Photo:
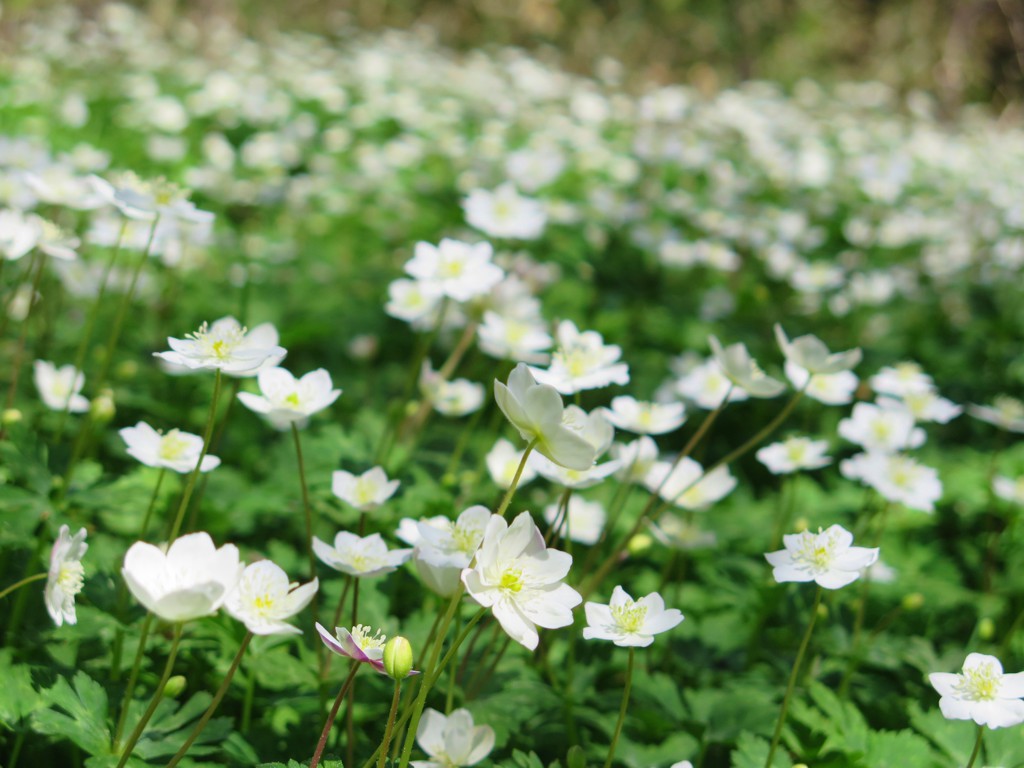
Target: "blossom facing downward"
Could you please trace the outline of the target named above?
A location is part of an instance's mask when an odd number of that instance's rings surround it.
[[[807,531],[783,536],[785,549],[765,554],[766,559],[773,567],[773,575],[777,582],[814,582],[827,589],[836,589],[849,584],[859,578],[863,569],[873,564],[878,558],[879,548],[854,547],[852,534],[839,525],[833,525],[824,531],[819,529],[818,533]]]
[[[966,658],[960,674],[944,673],[931,673],[928,680],[940,695],[939,705],[943,715],[948,719],[972,720],[979,725],[994,729],[1016,725],[1024,721],[1024,673],[1004,674],[1001,662],[993,656],[971,652]]]
[[[82,413],[89,410],[89,400],[80,394],[85,382],[84,374],[69,364],[58,368],[51,362],[37,359],[34,363],[34,382],[41,399],[50,410],[62,411],[66,410],[72,413]]]
[[[358,476],[343,470],[338,470],[332,473],[332,494],[359,511],[366,512],[375,509],[393,496],[401,482],[397,480],[389,480],[383,468],[376,466]]]
[[[785,333],[781,325],[775,324],[774,329],[777,341],[786,359],[813,375],[818,374],[830,375],[849,370],[856,366],[862,358],[862,351],[857,348],[838,353],[832,353],[822,341],[813,335],[806,335],[790,340]]]
[[[545,547],[544,538],[528,512],[522,512],[510,525],[500,516],[492,515],[485,530],[482,545],[477,555],[475,567],[463,570],[461,578],[470,596],[480,605],[491,608],[495,617],[512,639],[531,650],[536,649],[539,639],[536,626],[552,629],[570,625],[573,621],[572,610],[583,601],[578,592],[562,582],[572,565],[572,555]]]
[[[174,429],[162,434],[146,423],[140,421],[133,427],[126,427],[119,430],[119,434],[126,444],[128,454],[147,466],[175,471],[182,474],[192,472],[195,468],[203,449],[203,438],[197,435]],[[220,465],[221,461],[217,456],[206,455],[199,468],[200,472],[208,472]]]
[[[850,371],[843,371],[833,374],[816,374],[812,375],[805,369],[791,362],[787,361],[784,366],[785,374],[795,388],[803,391],[805,395],[817,401],[827,405],[844,405],[852,402],[859,383],[858,377]]]
[[[75,596],[81,591],[84,581],[84,570],[81,561],[89,546],[85,543],[86,529],[82,528],[72,538],[68,525],[62,525],[52,548],[47,582],[44,592],[44,599],[48,613],[59,628],[65,622],[73,626],[77,621],[75,606]]]
[[[709,344],[722,372],[731,383],[745,391],[750,396],[760,398],[773,398],[785,390],[785,383],[766,375],[750,354],[743,343],[736,343],[724,348],[716,337],[712,335],[709,339]]]
[[[295,424],[300,428],[306,425],[310,416],[330,406],[341,395],[341,390],[332,388],[332,381],[328,371],[320,369],[307,373],[298,379],[283,367],[271,367],[258,371],[257,380],[261,395],[240,391],[237,397],[247,408],[265,417],[274,428],[284,430]]]
[[[348,532],[342,531],[336,535],[333,547],[316,537],[312,538],[312,548],[317,557],[331,568],[356,577],[373,577],[394,571],[411,557],[413,549],[404,549],[388,550],[387,545],[379,533],[363,537]]]
[[[417,729],[416,740],[420,747],[432,759],[425,761],[411,761],[412,768],[457,768],[474,765],[487,757],[494,747],[495,733],[489,725],[476,726],[470,712],[465,709],[456,709],[447,716],[436,710],[428,708],[423,713]]]
[[[288,634],[301,634],[301,630],[285,621],[300,612],[310,603],[318,589],[318,578],[301,586],[296,583],[290,583],[284,570],[268,559],[248,565],[244,570],[237,584],[227,597],[223,605],[229,615],[243,623],[250,632],[257,635]]]
[[[137,542],[131,546],[125,556],[122,572],[131,593],[145,608],[163,620],[170,622],[182,622],[216,613],[244,571],[237,548],[229,543],[217,549],[208,533],[199,532],[182,536],[175,540],[166,551],[145,542]]]
[[[583,638],[610,640],[619,647],[646,647],[653,643],[655,635],[670,630],[683,621],[684,617],[678,609],[666,609],[662,597],[656,591],[634,601],[621,586],[615,586],[609,605],[588,602],[584,605],[588,626],[583,629]]]
[[[169,337],[167,341],[172,351],[153,353],[166,362],[192,370],[220,370],[226,374],[239,377],[254,376],[262,369],[278,365],[288,352],[277,344],[277,331],[268,323],[255,327],[251,331],[244,327],[233,317],[227,316],[216,321],[211,325],[205,323],[195,332],[182,339]]]
[[[968,406],[968,413],[973,417],[1004,430],[1019,433],[1024,433],[1024,402],[1010,396],[1000,395],[995,398],[992,406],[984,406],[972,404]]]

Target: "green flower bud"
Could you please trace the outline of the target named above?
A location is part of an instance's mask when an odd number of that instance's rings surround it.
[[[918,610],[923,606],[925,599],[923,595],[917,591],[906,595],[902,600],[902,606],[904,610],[911,611]]]
[[[176,698],[184,689],[186,685],[186,678],[182,675],[176,675],[169,678],[162,692],[162,696],[168,698]]]
[[[627,548],[630,554],[635,555],[641,554],[650,548],[653,543],[652,537],[645,533],[635,535],[628,541]]]
[[[413,654],[410,642],[405,637],[397,636],[390,639],[384,647],[383,656],[383,662],[385,670],[390,677],[397,680],[403,679],[408,676],[412,669],[413,663]]]
[[[23,416],[22,412],[16,408],[4,409],[0,418],[0,422],[4,425],[11,425],[19,422],[22,420]]]
[[[106,423],[112,420],[116,411],[114,403],[112,390],[104,389],[98,396],[94,398],[91,404],[91,413],[94,420],[99,423]]]
[[[991,618],[985,617],[980,620],[978,626],[978,636],[983,640],[989,640],[995,635],[995,626],[994,622]]]

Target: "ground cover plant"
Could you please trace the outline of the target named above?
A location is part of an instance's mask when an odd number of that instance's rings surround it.
[[[106,5],[88,16],[57,9],[14,30],[0,81],[0,266],[4,412],[0,418],[0,752],[3,765],[519,766],[927,767],[1024,765],[1019,511],[1024,499],[1022,312],[1024,133],[975,111],[941,124],[927,95],[899,96],[878,83],[780,88],[756,82],[708,98],[680,85],[627,90],[609,61],[595,78],[573,75],[518,50],[452,55],[421,34],[281,33],[253,41],[217,18],[159,28],[128,6]]]

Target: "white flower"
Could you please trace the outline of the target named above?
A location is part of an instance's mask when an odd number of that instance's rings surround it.
[[[562,539],[567,537],[573,541],[586,545],[593,545],[597,543],[604,528],[607,516],[604,507],[600,502],[587,500],[577,495],[573,495],[569,498],[567,514],[561,513],[561,505],[556,503],[545,507],[544,518],[551,525],[560,520],[557,533]]]
[[[942,484],[935,469],[921,464],[906,455],[877,453],[861,453],[840,462],[840,471],[845,477],[863,482],[876,490],[885,499],[903,504],[909,508],[927,512],[934,512],[934,503],[942,496]]]
[[[823,531],[819,529],[817,534],[810,531],[786,535],[782,538],[786,549],[765,554],[766,559],[773,567],[773,575],[777,582],[814,582],[827,589],[836,589],[851,583],[860,577],[861,570],[877,561],[879,550],[852,546],[853,535],[839,525],[834,525]]]
[[[375,509],[393,496],[401,482],[397,480],[389,480],[382,467],[374,467],[358,476],[343,470],[332,472],[332,493],[337,497],[359,511],[366,512]]]
[[[927,392],[934,389],[934,383],[932,377],[925,373],[918,363],[906,361],[891,367],[885,367],[869,379],[869,384],[875,392],[903,398],[910,394]]]
[[[409,521],[414,526],[411,530],[404,519],[398,533],[398,537],[414,546],[413,561],[419,575],[431,590],[443,596],[451,596],[459,588],[461,571],[470,565],[482,541],[484,530],[491,514],[488,509],[478,504],[463,511],[455,522],[441,516],[424,519],[416,523]]]
[[[182,474],[192,472],[195,468],[203,447],[203,438],[197,435],[173,429],[164,434],[159,433],[149,425],[140,421],[133,427],[126,427],[118,430],[127,447],[127,453],[148,467],[165,468]],[[208,472],[220,465],[220,458],[208,455],[204,458],[199,472]]]
[[[831,458],[825,455],[828,449],[827,441],[795,436],[782,441],[763,447],[756,452],[755,457],[774,474],[786,474],[805,469],[817,469],[831,464]]]
[[[62,411],[67,410],[72,413],[81,413],[89,410],[89,400],[80,394],[84,384],[85,376],[72,365],[68,364],[58,368],[51,362],[37,359],[34,363],[34,382],[44,405],[53,410]]]
[[[719,363],[712,357],[706,361],[692,368],[676,382],[676,390],[679,395],[693,402],[701,408],[709,410],[719,407],[727,395],[729,402],[738,402],[748,399],[747,393],[741,388],[736,386],[725,376]]]
[[[629,372],[627,364],[617,362],[621,356],[621,348],[616,345],[605,345],[602,336],[595,331],[580,332],[572,321],[564,320],[559,325],[556,333],[557,347],[552,356],[551,364],[547,370],[530,368],[538,382],[553,386],[564,395],[574,394],[580,391],[606,387],[612,384],[624,385],[629,383]]]
[[[709,336],[709,344],[723,374],[734,385],[745,391],[750,397],[765,398],[774,398],[786,389],[783,383],[767,375],[753,359],[743,343],[735,343],[724,349],[715,336]]]
[[[535,450],[560,466],[581,471],[591,468],[595,457],[594,448],[573,428],[563,423],[566,410],[558,391],[554,387],[537,383],[527,366],[520,362],[510,374],[507,385],[495,380],[495,399],[501,411],[518,431],[524,440],[536,442]]]
[[[431,368],[430,361],[424,360],[421,370],[419,384],[425,398],[430,401],[435,409],[444,416],[460,417],[478,410],[484,403],[484,385],[464,379],[446,380]]]
[[[881,406],[865,403],[855,403],[851,416],[840,421],[838,427],[839,435],[872,453],[891,453],[918,447],[925,442],[925,432],[915,425],[914,415],[907,409],[882,408]]]
[[[681,403],[662,403],[638,401],[631,396],[617,396],[611,400],[611,408],[606,411],[607,418],[616,428],[642,435],[656,435],[669,433],[679,428],[686,421],[685,406]]]
[[[669,768],[693,768],[693,764],[687,760],[679,762],[675,763]]]
[[[657,462],[659,454],[658,446],[650,436],[642,436],[629,443],[614,443],[610,448],[612,457],[618,461],[620,468],[616,474],[616,478],[622,482],[641,483],[651,469]]]
[[[0,213],[0,254],[6,260],[14,261],[22,258],[36,247],[42,235],[41,219],[37,216],[12,209],[2,209]]]
[[[412,768],[457,768],[474,765],[487,757],[494,747],[495,737],[493,729],[488,726],[476,726],[470,712],[465,709],[456,709],[447,716],[429,707],[424,711],[418,726],[416,736],[417,743],[431,759],[427,761],[411,761]]]
[[[545,227],[547,215],[542,204],[533,199],[521,196],[511,183],[505,183],[492,192],[481,189],[472,190],[462,204],[467,223],[492,237],[531,240],[539,238]]]
[[[72,538],[68,525],[62,525],[51,551],[47,583],[44,592],[44,599],[48,613],[59,628],[65,622],[72,625],[76,624],[75,596],[81,591],[84,581],[84,569],[81,562],[89,546],[85,543],[86,529],[82,528]]]
[[[584,605],[588,626],[583,629],[583,638],[610,640],[620,647],[646,647],[653,643],[655,635],[670,630],[683,621],[684,617],[678,609],[665,609],[664,602],[659,593],[655,592],[634,601],[621,586],[615,586],[609,605],[588,602]]]
[[[462,571],[462,580],[470,596],[480,605],[491,608],[495,617],[511,638],[532,651],[539,642],[536,626],[554,629],[573,623],[572,610],[583,600],[576,591],[562,582],[572,565],[572,556],[545,546],[543,537],[527,511],[523,512],[509,525],[499,515],[493,515],[487,524],[481,548],[477,554],[475,567]]]
[[[310,416],[328,407],[335,402],[341,393],[341,389],[333,389],[331,377],[325,369],[317,369],[297,379],[288,371],[279,367],[261,369],[256,377],[262,395],[239,391],[237,397],[249,409],[266,417],[272,426],[278,429],[288,429],[293,422],[300,428],[306,425]]]
[[[968,406],[968,413],[975,418],[981,420],[1005,430],[1017,433],[1024,433],[1024,403],[1017,399],[1005,395],[1001,395],[996,397],[992,406],[981,406],[972,404]]]
[[[301,634],[301,630],[285,621],[300,612],[310,603],[318,589],[318,582],[316,578],[304,585],[290,584],[285,571],[268,559],[251,564],[245,568],[235,587],[228,595],[224,603],[225,610],[234,618],[244,623],[249,631],[257,635],[288,634]]]
[[[122,574],[132,595],[146,608],[160,618],[169,622],[182,622],[213,614],[218,610],[239,579],[243,570],[237,548],[229,543],[217,549],[208,533],[199,532],[182,536],[174,541],[166,551],[145,542],[137,542],[130,547],[124,559]]]
[[[356,577],[371,577],[394,571],[412,556],[412,549],[403,549],[389,550],[379,532],[363,537],[342,530],[335,537],[333,547],[314,536],[312,542],[312,548],[317,557],[331,568]]]
[[[1004,674],[1001,663],[996,657],[972,652],[966,657],[961,674],[933,673],[929,674],[929,681],[940,695],[939,705],[943,715],[949,719],[972,720],[979,725],[994,729],[1016,725],[1024,721],[1024,673]]]
[[[456,301],[464,302],[487,293],[504,278],[504,271],[492,262],[493,248],[488,242],[472,244],[445,237],[437,246],[424,242],[416,243],[413,257],[405,265],[405,271],[416,280],[435,284],[439,293]]]
[[[500,488],[507,490],[511,485],[517,470],[522,460],[524,450],[517,450],[510,441],[500,437],[485,458],[486,465],[491,478]],[[520,487],[535,479],[537,474],[530,461],[528,461],[522,472],[519,482]]]
[[[506,159],[505,169],[511,179],[521,188],[529,192],[533,192],[556,180],[565,167],[566,162],[564,154],[552,145],[541,148],[534,149],[528,148],[520,149],[509,154]]]
[[[777,341],[787,360],[813,374],[834,374],[851,369],[859,363],[862,357],[861,349],[856,348],[839,353],[831,353],[825,344],[814,335],[805,335],[790,341],[780,325],[776,324],[774,328]]]
[[[963,409],[949,400],[940,396],[935,390],[922,390],[907,393],[899,399],[893,397],[881,396],[877,399],[877,403],[880,407],[893,410],[907,409],[918,422],[932,422],[945,424],[960,415]]]
[[[1014,479],[1004,476],[997,476],[992,479],[992,489],[996,496],[1006,501],[1020,505],[1024,505],[1024,474]]]
[[[196,333],[188,334],[185,339],[167,338],[172,351],[153,353],[158,357],[168,362],[192,370],[221,370],[226,374],[238,377],[255,376],[261,369],[276,366],[287,355],[286,350],[277,344],[277,332],[269,323],[258,326],[249,331],[231,316],[219,319],[211,325],[204,323]]]
[[[726,466],[721,466],[706,475],[700,464],[689,457],[685,457],[673,467],[671,462],[657,462],[648,473],[643,482],[647,489],[669,502],[685,509],[694,510],[704,509],[728,495],[737,486],[737,480],[731,474]]]
[[[346,657],[360,663],[369,663],[379,674],[386,674],[383,662],[383,653],[387,638],[380,630],[374,631],[370,626],[358,625],[352,627],[351,631],[343,627],[336,627],[334,636],[317,621],[315,627],[324,645],[333,652]]]
[[[384,310],[391,316],[409,323],[416,328],[428,327],[436,321],[436,316],[443,297],[439,283],[405,279],[398,279],[391,282],[388,287],[388,299]]]
[[[97,176],[89,177],[94,191],[105,203],[115,206],[125,216],[132,219],[151,221],[158,216],[198,223],[209,222],[214,214],[195,208],[188,200],[186,191],[162,178],[149,181],[144,180],[129,171],[112,176],[109,182]]]
[[[539,364],[547,363],[548,357],[546,351],[551,347],[553,340],[546,330],[543,321],[535,318],[524,318],[504,315],[492,310],[486,310],[477,331],[480,349],[486,354],[496,358]]]
[[[858,377],[850,371],[842,371],[832,374],[816,374],[812,376],[809,372],[794,363],[787,361],[784,366],[785,374],[796,390],[803,390],[808,397],[828,405],[844,405],[852,402],[854,395],[859,383]]]

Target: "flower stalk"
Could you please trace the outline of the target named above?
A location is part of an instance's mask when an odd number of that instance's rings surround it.
[[[334,722],[341,704],[345,698],[359,668],[360,664],[352,662],[351,669],[336,698],[326,721],[312,759],[310,764],[310,768],[316,768],[320,761],[332,726]]]
[[[628,654],[628,659],[623,696],[614,733],[607,757],[603,768],[611,768],[618,742],[624,722],[628,706],[631,689],[635,655],[635,648],[630,646]]]

